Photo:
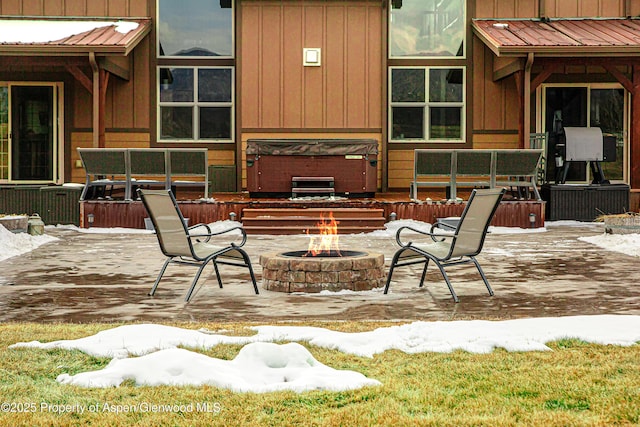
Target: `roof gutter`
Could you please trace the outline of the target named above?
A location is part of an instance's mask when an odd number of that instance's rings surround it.
[[[92,116],[93,128],[92,140],[94,149],[99,147],[99,134],[100,130],[99,128],[100,120],[99,116],[100,112],[100,101],[99,97],[100,91],[100,84],[99,67],[97,63],[94,51],[89,51],[89,60],[93,75],[92,81],[93,85],[92,97],[93,103],[93,112]]]

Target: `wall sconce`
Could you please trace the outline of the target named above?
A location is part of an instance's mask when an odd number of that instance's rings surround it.
[[[321,48],[303,48],[303,66],[321,66]]]
[[[91,228],[93,226],[95,219],[95,218],[94,214],[90,213],[88,215],[87,213],[88,228]]]

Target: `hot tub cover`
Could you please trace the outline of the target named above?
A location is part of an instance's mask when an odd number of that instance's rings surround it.
[[[333,155],[371,155],[378,154],[378,144],[376,140],[370,139],[249,139],[247,142],[247,148],[246,153],[249,155],[295,155],[310,156]]]

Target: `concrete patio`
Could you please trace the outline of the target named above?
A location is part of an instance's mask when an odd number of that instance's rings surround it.
[[[406,320],[498,319],[586,314],[640,314],[640,290],[637,286],[639,263],[637,258],[602,249],[577,238],[604,233],[603,226],[592,223],[572,224],[550,223],[546,232],[508,234],[492,233],[487,238],[484,250],[478,258],[495,292],[495,296],[489,296],[473,266],[452,267],[449,271],[453,285],[460,298],[460,303],[454,303],[438,270],[431,265],[423,288],[417,287],[421,266],[413,266],[396,270],[389,295],[378,290],[355,293],[327,294],[289,294],[264,290],[260,282],[260,295],[254,295],[246,269],[222,266],[224,289],[218,287],[212,268],[208,267],[199,282],[191,302],[182,301],[196,270],[192,267],[170,266],[154,297],[147,295],[164,260],[154,234],[90,234],[62,228],[47,228],[46,233],[58,237],[58,241],[43,246],[29,253],[0,262],[0,321],[67,322],[160,322],[187,321],[241,321],[260,322],[322,320]],[[260,254],[267,252],[307,249],[307,236],[250,236],[245,248],[251,257],[259,283],[261,277]],[[385,272],[396,247],[394,237],[369,235],[341,235],[341,248],[379,252],[385,255]]]

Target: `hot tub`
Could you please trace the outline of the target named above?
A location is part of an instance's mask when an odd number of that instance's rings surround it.
[[[250,139],[247,143],[246,159],[247,163],[247,188],[251,196],[273,196],[291,194],[293,177],[333,177],[335,193],[339,195],[373,197],[377,188],[377,159],[378,149],[376,140],[368,139]]]

